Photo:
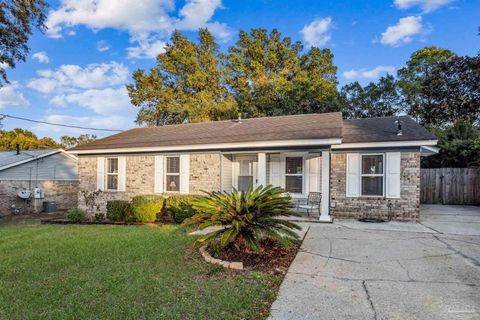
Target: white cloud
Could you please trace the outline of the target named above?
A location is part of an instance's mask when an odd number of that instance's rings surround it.
[[[381,43],[386,45],[397,46],[403,44],[410,43],[413,39],[413,37],[418,35],[425,34],[429,33],[430,31],[422,22],[422,16],[409,16],[400,19],[396,25],[390,26],[381,35]]]
[[[417,6],[421,8],[424,13],[432,12],[433,11],[452,2],[454,0],[394,0],[394,5],[399,9],[409,9],[409,8]]]
[[[104,52],[110,50],[111,47],[109,43],[108,42],[104,40],[99,40],[96,45],[97,51],[102,52]]]
[[[76,116],[56,114],[49,114],[40,120],[53,123],[59,123],[69,125],[104,129],[123,130],[133,128],[134,124],[133,120],[134,118],[116,115],[104,116]],[[94,134],[100,137],[113,134],[112,132],[98,131],[54,126],[43,124],[39,124],[34,128],[46,135],[58,138],[63,135],[78,135],[84,133]]]
[[[17,82],[12,81],[11,83],[0,87],[0,109],[8,107],[26,107],[30,105],[29,102],[19,90],[19,86]]]
[[[332,25],[332,17],[327,17],[322,19],[316,19],[309,24],[304,26],[304,28],[299,32],[302,34],[305,41],[308,46],[312,46],[321,47],[327,43],[331,40],[331,36],[328,32]]]
[[[396,68],[392,66],[378,66],[374,68],[369,70],[364,68],[358,70],[352,69],[348,71],[343,72],[343,76],[347,79],[376,79],[380,77],[380,75],[387,73],[393,74],[396,70]]]
[[[71,104],[75,104],[89,109],[93,111],[97,114],[107,116],[120,114],[124,116],[129,115],[133,120],[136,110],[131,104],[126,88],[123,86],[118,88],[90,89],[77,93],[63,94],[54,96],[50,101],[51,104],[58,106],[66,106]]]
[[[132,59],[149,58],[147,59],[155,58],[161,53],[165,52],[166,42],[161,40],[150,37],[146,34],[144,34],[137,37],[131,39],[131,42],[137,43],[137,46],[129,47],[127,49],[127,57]]]
[[[179,11],[178,17],[170,15],[175,9],[175,0],[125,0],[121,1],[101,0],[92,1],[62,0],[59,9],[50,12],[46,23],[48,28],[47,35],[53,38],[61,38],[65,28],[80,25],[84,25],[95,31],[107,28],[113,28],[125,31],[130,34],[132,42],[138,42],[138,46],[127,48],[129,57],[134,58],[155,57],[159,51],[166,39],[175,29],[184,30],[195,30],[199,28],[207,27],[216,36],[221,40],[225,40],[231,38],[231,33],[226,24],[211,20],[217,9],[222,8],[222,0],[187,0],[184,6]],[[149,39],[140,43],[139,39]]]
[[[63,65],[54,71],[50,69],[37,71],[39,77],[30,81],[27,86],[39,92],[46,93],[69,91],[75,91],[75,89],[86,89],[101,88],[123,84],[128,80],[129,71],[127,67],[120,63],[114,62],[109,63],[93,64],[88,65],[84,68],[77,65]]]
[[[37,52],[32,55],[32,58],[36,60],[41,63],[48,64],[50,60],[46,52],[42,51],[41,52]]]

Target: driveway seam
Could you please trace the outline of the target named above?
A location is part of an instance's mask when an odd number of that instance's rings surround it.
[[[377,313],[375,309],[374,305],[367,287],[366,285],[366,281],[364,280],[361,281],[362,285],[367,297],[367,301],[368,301],[372,310],[374,316],[374,320],[377,320]]]
[[[465,259],[468,260],[473,263],[476,267],[480,268],[480,261],[479,261],[472,257],[467,255],[462,252],[458,250],[452,246],[447,242],[439,238],[438,236],[434,235],[433,236],[434,238],[445,245],[447,248],[448,249],[461,256]]]

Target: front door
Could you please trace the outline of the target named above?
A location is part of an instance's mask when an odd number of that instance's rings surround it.
[[[256,156],[247,156],[241,155],[243,156],[236,156],[235,159],[234,182],[235,187],[240,191],[246,191],[250,187],[256,185],[256,176],[257,176],[256,172],[257,160]]]

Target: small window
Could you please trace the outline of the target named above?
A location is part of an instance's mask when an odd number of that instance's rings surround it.
[[[361,170],[362,170],[361,177],[361,192],[362,196],[383,196],[384,192],[384,156],[380,154],[381,155],[362,155]]]
[[[286,157],[285,160],[286,171],[285,174],[285,190],[290,193],[296,193],[300,194],[303,193],[303,157]]]
[[[107,190],[118,190],[118,158],[107,158],[107,169],[106,174]]]
[[[166,157],[166,175],[165,173],[166,181],[166,191],[171,192],[179,192],[180,188],[180,157]]]

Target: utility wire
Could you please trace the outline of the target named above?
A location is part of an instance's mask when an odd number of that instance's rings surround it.
[[[13,116],[6,114],[0,114],[0,120],[4,120],[3,119],[8,117],[9,118],[38,123],[56,126],[58,126],[70,128],[83,129],[87,130],[102,131],[117,132],[121,132],[124,130],[110,129],[105,129],[88,127],[76,126],[72,125],[68,125],[57,123],[53,123],[44,121],[36,120],[25,118]]]

